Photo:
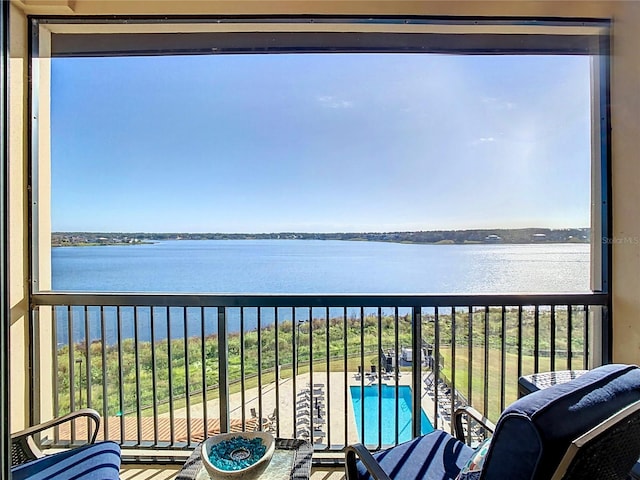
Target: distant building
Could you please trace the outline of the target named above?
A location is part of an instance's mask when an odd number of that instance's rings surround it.
[[[533,234],[532,236],[532,240],[535,242],[539,242],[548,240],[546,234],[540,233],[536,234]]]
[[[402,360],[408,363],[411,363],[413,359],[412,349],[410,348],[402,348],[401,356]]]

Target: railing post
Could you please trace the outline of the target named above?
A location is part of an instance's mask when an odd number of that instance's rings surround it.
[[[610,347],[611,335],[611,325],[607,306],[601,306],[596,307],[590,306],[586,306],[585,313],[586,318],[584,326],[585,334],[584,346],[586,359],[585,366],[590,369],[610,362],[611,351]]]
[[[0,148],[0,312],[0,418],[5,419],[11,418],[9,404],[9,368],[10,298],[8,292],[8,226],[9,222],[8,203],[8,105],[9,27],[9,2],[1,2],[0,7]],[[11,463],[10,431],[9,421],[0,422],[0,478],[9,478]]]
[[[613,329],[609,307],[604,305],[601,309],[602,321],[602,363],[609,363],[613,361],[613,340]]]
[[[29,325],[29,337],[30,339],[29,350],[28,370],[30,379],[29,398],[29,403],[30,407],[29,414],[29,421],[33,426],[41,422],[41,389],[40,380],[41,376],[40,363],[42,359],[40,355],[40,332],[39,327],[40,323],[40,309],[36,308],[32,312]],[[71,353],[73,346],[70,336],[69,348]],[[71,377],[71,383],[73,386],[73,377]]]
[[[225,307],[218,307],[218,360],[219,382],[220,433],[226,433],[230,430],[229,407],[229,393],[228,370],[228,340],[227,335],[226,312]]]
[[[422,362],[422,346],[421,311],[421,307],[413,307],[412,315],[413,319],[412,326],[412,361],[413,365],[412,372],[412,416],[413,420],[412,425],[413,431],[411,436],[416,437],[421,436],[421,398],[422,386],[421,388],[422,376],[421,368]]]

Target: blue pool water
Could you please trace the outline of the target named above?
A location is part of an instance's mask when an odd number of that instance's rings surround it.
[[[364,386],[364,440],[362,436],[362,427],[361,386],[351,386],[350,388],[358,434],[361,442],[367,445],[378,445],[379,439],[378,430],[382,430],[382,445],[395,444],[396,420],[395,416],[396,404],[396,387],[383,384],[380,392],[378,385]],[[399,386],[398,391],[398,442],[406,441],[411,439],[412,421],[412,407],[411,388],[407,386]],[[421,425],[422,435],[435,430],[424,412],[421,408]],[[380,405],[382,409],[382,424],[378,425]],[[381,393],[381,401],[379,402],[378,394]]]

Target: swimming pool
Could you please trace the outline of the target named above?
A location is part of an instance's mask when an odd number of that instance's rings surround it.
[[[364,439],[362,439],[362,425],[361,386],[351,386],[350,388],[358,434],[361,442],[367,445],[378,445],[378,431],[382,430],[382,445],[388,445],[395,444],[396,420],[395,416],[396,394],[396,387],[383,384],[381,392],[381,402],[378,401],[378,385],[364,386]],[[407,385],[398,387],[398,443],[412,439],[412,407],[411,388]],[[435,430],[424,412],[421,408],[421,425],[422,435]],[[380,404],[382,408],[382,426],[378,425]]]

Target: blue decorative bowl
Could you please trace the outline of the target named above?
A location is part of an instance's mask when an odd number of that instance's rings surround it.
[[[272,434],[264,432],[244,432],[240,433],[228,433],[216,435],[208,438],[201,446],[201,455],[203,464],[209,475],[214,480],[249,480],[259,477],[269,464],[275,449],[275,439]]]

